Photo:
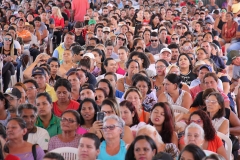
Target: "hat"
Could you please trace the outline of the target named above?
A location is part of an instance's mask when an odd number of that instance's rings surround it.
[[[91,59],[95,59],[95,55],[94,57],[93,53],[86,53],[83,55],[83,59],[85,57],[89,57]]]
[[[213,21],[209,18],[210,19],[205,20],[205,24],[213,24]]]
[[[25,26],[31,25],[27,22],[25,22]]]
[[[197,69],[198,71],[201,66],[207,64],[202,60],[198,60],[195,64],[193,70],[192,68],[192,72],[196,74],[197,73]]]
[[[164,152],[160,152],[156,154],[152,159],[153,160],[173,160],[172,156],[169,154]]]
[[[211,71],[212,73],[212,69],[211,66],[210,66],[206,64],[202,65],[199,69],[200,70],[204,68],[208,69],[210,73]]]
[[[116,35],[112,32],[110,32],[109,37],[111,38],[112,37],[116,37]]]
[[[160,52],[161,55],[163,52],[170,52],[168,53],[172,54],[171,50],[168,48],[163,48]]]
[[[108,27],[103,27],[103,32],[110,32],[110,28]]]
[[[237,50],[234,50],[230,51],[227,55],[227,57],[228,59],[226,65],[228,65],[232,64],[232,61],[238,57],[240,57],[240,52]]]
[[[113,7],[113,4],[109,3],[105,6],[107,7],[110,6],[108,7]]]
[[[91,18],[88,22],[88,25],[96,24],[96,20],[92,19]]]
[[[32,76],[39,75],[44,75],[45,77],[45,72],[43,68],[41,67],[35,67],[32,71]]]
[[[80,92],[81,92],[86,89],[89,89],[93,91],[94,93],[95,91],[95,90],[92,84],[87,83],[83,84],[84,85],[80,88]]]
[[[172,20],[175,20],[173,21],[180,20],[180,17],[176,16],[178,17],[176,17]]]
[[[19,23],[21,21],[25,22],[24,21],[24,19],[20,18],[18,20],[17,18],[17,23]]]
[[[21,98],[21,91],[20,93],[19,89],[15,88],[9,88],[5,91],[4,96],[8,95],[14,98],[18,98],[17,99]]]

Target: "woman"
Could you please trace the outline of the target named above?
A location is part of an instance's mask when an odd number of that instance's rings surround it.
[[[80,116],[78,112],[74,110],[67,110],[62,113],[61,121],[60,126],[61,124],[62,133],[51,138],[49,142],[48,151],[51,151],[57,148],[66,147],[71,147],[78,148],[79,144],[79,141],[82,135],[76,134],[76,132],[80,124]]]
[[[162,141],[162,137],[160,135],[157,131],[156,128],[150,125],[146,125],[142,127],[137,131],[137,136],[142,135],[148,136],[153,139],[156,143],[157,147],[157,153],[162,152],[164,152],[170,154],[174,160],[178,155],[179,153],[178,147],[175,144],[171,143],[165,143]]]
[[[135,74],[133,77],[133,86],[135,86],[139,89],[141,93],[143,98],[144,110],[148,112],[150,112],[152,106],[156,103],[157,103],[157,99],[156,94],[154,91],[151,91],[152,87],[151,80],[146,76],[142,75],[139,73],[140,74]]]
[[[106,92],[103,88],[99,88],[95,89],[95,101],[98,106],[101,106],[104,99],[108,98],[108,96]]]
[[[61,13],[61,11],[58,7],[54,6],[53,8],[52,6],[52,14],[51,18],[53,18],[55,23],[55,27],[53,28],[54,34],[57,38],[56,41],[57,46],[60,45],[61,40],[62,32],[64,28],[64,19]]]
[[[117,53],[120,60],[121,61],[117,62],[118,68],[116,71],[117,74],[125,75],[126,71],[125,70],[125,65],[128,60],[128,57],[129,51],[127,47],[122,46],[122,47],[119,48]]]
[[[7,110],[9,107],[9,102],[5,97],[1,91],[0,93],[0,123],[4,126],[6,127],[7,123],[7,122],[11,117],[10,112],[7,111]]]
[[[191,81],[192,81],[198,77],[192,72],[192,70],[193,66],[190,58],[188,55],[189,54],[182,53],[178,58],[177,65],[178,65],[180,69],[180,74],[181,72],[180,77],[182,78],[182,82],[183,82],[190,86]]]
[[[214,30],[218,31],[219,34],[221,34],[223,26],[226,22],[226,16],[227,10],[224,8],[222,8],[220,12],[222,13],[218,14],[215,14],[214,29]]]
[[[98,75],[101,75],[105,69],[104,68],[102,63],[103,63],[105,59],[105,55],[104,51],[97,48],[94,49],[90,52],[94,55],[95,59],[95,64],[96,62],[95,69],[97,66],[97,70],[101,69],[100,70],[99,72],[98,70]]]
[[[196,51],[197,60],[200,61],[198,60],[203,60],[210,57],[210,55],[208,55],[208,54],[204,48],[200,48],[196,50]]]
[[[114,47],[114,52],[117,53],[118,53],[118,49],[122,46],[127,46],[127,39],[125,35],[126,34],[121,33],[117,35],[116,40],[116,45]]]
[[[85,98],[81,103],[80,108],[79,106],[80,120],[80,127],[78,128],[76,133],[77,133],[82,135],[88,132],[92,132],[93,131],[92,126],[93,128],[93,124],[96,120],[97,112],[99,112],[99,108],[94,100],[89,98]]]
[[[185,108],[189,109],[192,102],[191,97],[191,95],[187,92],[181,89],[182,88],[181,79],[180,77],[175,74],[168,74],[165,78],[163,82],[165,92],[161,93],[158,98],[158,102],[169,102],[171,106],[172,105],[176,105],[181,106]]]
[[[106,79],[102,79],[97,83],[96,87],[99,88],[101,88],[105,90],[108,98],[115,99],[115,93],[113,88],[110,82]]]
[[[120,109],[121,117],[125,122],[125,125],[130,127],[130,128],[132,132],[134,137],[136,136],[136,133],[141,126],[145,125],[145,123],[144,122],[140,122],[136,109],[132,103],[129,101],[126,100],[122,101],[119,105]]]
[[[143,98],[142,97],[141,93],[137,88],[133,87],[130,88],[126,91],[124,95],[124,99],[129,101],[132,102],[137,112],[140,122],[143,122],[148,123],[149,119],[149,113],[145,111],[143,106],[142,103]]]
[[[222,31],[222,38],[220,42],[222,46],[223,45],[226,43],[231,43],[236,42],[236,34],[238,26],[238,24],[235,20],[234,22],[234,17],[232,12],[227,12],[226,17],[226,22],[223,26]]]
[[[172,143],[178,146],[178,140],[177,135],[174,130],[174,125],[172,112],[169,106],[168,107],[165,103],[159,102],[160,103],[156,103],[151,110],[149,124],[155,127],[157,131],[161,136],[164,143]]]
[[[151,17],[150,22],[151,27],[152,25],[152,30],[158,29],[160,24],[159,16],[157,14],[153,14]],[[146,44],[147,44],[147,43],[146,42]]]
[[[124,131],[124,122],[121,118],[116,115],[109,115],[111,116],[106,116],[103,120],[103,125],[102,127],[103,135],[105,139],[101,144],[99,150],[100,148],[100,152],[98,156],[98,159],[112,159],[121,160],[125,158],[125,155],[127,151],[125,146],[126,146],[125,142],[121,139],[123,137]]]
[[[72,50],[64,50],[63,55],[63,59],[62,64],[61,64],[59,69],[59,73],[61,77],[66,77],[66,73],[72,68],[78,67],[77,66],[77,64],[73,62],[73,55],[71,51]]]
[[[71,109],[73,110],[77,110],[79,107],[79,103],[71,99],[71,87],[72,87],[70,82],[67,79],[61,78],[57,80],[54,86],[54,89],[57,95],[58,100],[55,102],[53,102],[53,112],[56,116],[60,117],[64,111]]]
[[[143,38],[146,45],[146,47],[147,47],[151,45],[150,36],[151,34],[151,30],[147,29],[145,29],[145,31],[143,33]]]
[[[140,67],[139,63],[135,60],[130,59],[130,61],[129,59],[126,63],[127,73],[125,77],[121,78],[117,81],[117,90],[122,91],[120,92],[125,92],[131,85],[132,87],[132,79],[133,75],[139,72],[140,68]]]
[[[80,86],[81,86],[86,83],[88,83],[88,72],[85,70],[81,69],[77,69],[77,71],[80,77]]]
[[[26,141],[27,139],[27,129],[25,121],[21,118],[11,118],[7,123],[7,127],[6,131],[7,137],[7,142],[6,142],[4,151],[7,153],[8,153],[20,158],[22,160],[31,160],[35,159],[38,160],[42,160],[44,156],[45,153],[44,152],[38,145],[34,145]],[[35,151],[36,155],[34,157],[33,152],[34,152],[33,149],[35,149]]]
[[[138,26],[136,25],[141,25],[143,21],[143,10],[138,10],[135,14],[132,20],[134,27]]]
[[[152,160],[152,159],[157,153],[157,148],[156,144],[153,139],[148,136],[142,135],[138,136],[134,140],[129,147],[125,157],[125,160],[140,160],[144,158],[146,160]]]
[[[126,24],[122,25],[120,29],[120,33],[125,34],[129,31],[129,29],[128,25],[124,25]]]
[[[166,60],[162,59],[158,60],[157,60],[155,64],[156,74],[155,78],[154,76],[153,79],[153,85],[154,85],[153,87],[156,91],[156,96],[158,97],[162,92],[163,94],[164,89],[163,82],[166,75],[166,69],[169,65]]]
[[[1,61],[3,60],[2,76],[3,80],[3,91],[7,91],[5,90],[7,89],[11,79],[11,75],[14,75],[15,73],[15,69],[14,65],[19,65],[17,64],[21,62],[17,59],[18,56],[17,49],[14,48],[13,38],[11,34],[7,33],[4,37],[4,43],[2,47],[0,47],[1,55],[2,56]]]
[[[78,102],[80,102],[80,92],[79,94],[80,90],[80,79],[81,79],[79,74],[78,73],[78,72],[73,71],[71,72],[67,75],[67,79],[71,84],[72,88],[71,89],[71,96],[72,100],[74,100]]]
[[[102,102],[101,111],[102,112],[106,113],[105,114],[105,116],[116,115],[119,117],[121,117],[119,107],[117,103],[114,99],[106,99]],[[122,138],[125,143],[128,144],[132,143],[133,139],[133,135],[130,128],[127,126],[125,126],[123,127],[124,131],[124,136]],[[97,121],[96,123],[99,124]],[[94,126],[95,124],[95,123],[93,124]]]
[[[207,107],[207,111],[209,114],[209,116],[212,121],[212,123],[216,131],[220,132],[224,134],[229,135],[229,121],[224,117],[225,113],[224,99],[223,98],[221,94],[216,92],[212,92],[214,93],[210,93],[205,101],[205,103]]]
[[[204,158],[206,156],[203,150],[199,147],[193,144],[190,144],[186,146],[181,152],[178,158],[178,160],[202,160],[202,158]]]
[[[226,158],[227,157],[225,148],[224,148],[222,140],[216,135],[216,131],[213,126],[209,117],[206,112],[202,111],[203,110],[199,110],[194,112],[190,115],[189,122],[189,123],[193,123],[193,122],[199,126],[203,129],[203,134],[201,135],[199,134],[198,138],[195,141],[200,140],[198,139],[201,136],[204,136],[204,138],[201,143],[195,144],[203,147],[200,147],[204,150],[208,150],[214,152],[223,156]],[[183,136],[180,140],[179,144],[179,148],[182,149],[186,143],[183,142],[184,137]],[[185,142],[189,141],[188,140],[188,133],[187,135],[188,130],[186,128],[185,133]],[[199,132],[199,129],[198,130]]]
[[[201,34],[202,34],[202,32],[203,30],[201,26],[203,26],[202,22],[196,22],[195,26],[194,35],[197,36]]]

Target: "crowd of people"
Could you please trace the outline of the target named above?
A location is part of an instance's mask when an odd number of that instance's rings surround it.
[[[172,160],[238,160],[240,125],[240,90],[239,86],[240,72],[240,0],[162,0],[37,0],[2,0],[0,8],[0,90],[0,159],[7,160],[64,160],[63,156],[55,151],[59,148],[66,147],[78,148],[77,156],[79,160],[153,160],[157,159]],[[227,140],[231,142],[230,147]]]

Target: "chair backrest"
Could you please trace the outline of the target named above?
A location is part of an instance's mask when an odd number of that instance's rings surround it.
[[[189,111],[189,110],[183,107],[176,105],[172,105],[173,112],[176,113],[188,113]]]
[[[58,148],[51,151],[49,152],[53,152],[61,154],[63,156],[65,160],[78,160],[78,155],[77,157],[78,150],[77,148],[69,147],[60,147],[62,148]]]
[[[220,132],[217,132],[217,136],[223,140],[224,140],[225,144],[225,148],[227,152],[228,159],[231,160],[232,148],[232,142],[230,138],[224,134]]]

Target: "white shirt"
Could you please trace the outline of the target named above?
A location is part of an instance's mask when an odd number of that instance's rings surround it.
[[[96,77],[97,82],[98,82],[102,79],[104,79],[105,74],[101,75],[98,75],[100,76]],[[117,77],[117,80],[124,77],[123,75],[115,73]]]
[[[48,150],[48,144],[50,139],[49,132],[48,134],[47,130],[43,129],[44,128],[37,127],[37,132],[35,133],[30,133],[28,134],[28,138],[27,142],[34,144],[38,144],[43,150]]]

